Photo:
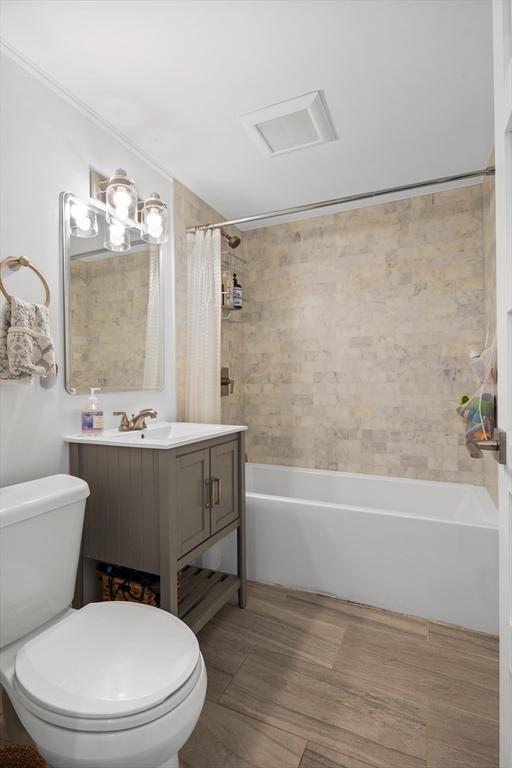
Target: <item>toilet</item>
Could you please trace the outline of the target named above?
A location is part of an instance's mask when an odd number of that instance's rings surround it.
[[[0,681],[19,719],[51,768],[178,768],[178,752],[194,730],[204,703],[206,691],[206,670],[195,635],[182,621],[161,609],[130,602],[91,603],[76,611],[71,608],[78,562],[85,506],[89,488],[83,480],[66,475],[56,475],[3,488],[0,492]]]

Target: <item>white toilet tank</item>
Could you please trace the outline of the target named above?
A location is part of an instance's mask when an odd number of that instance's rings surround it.
[[[86,482],[78,478],[61,474],[18,484],[0,489],[0,648],[22,637],[51,619],[70,606],[74,592],[86,500],[89,494],[89,488]]]

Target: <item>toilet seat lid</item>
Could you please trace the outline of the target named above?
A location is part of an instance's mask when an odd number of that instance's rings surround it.
[[[115,601],[102,603],[91,603],[56,624],[24,645],[16,656],[15,669],[16,681],[25,693],[35,701],[48,709],[65,714],[91,718],[116,718],[136,713],[157,705],[183,685],[193,673],[199,658],[199,647],[195,635],[180,619],[164,611],[147,605],[128,602]]]

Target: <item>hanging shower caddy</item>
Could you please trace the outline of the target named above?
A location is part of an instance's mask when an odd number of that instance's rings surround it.
[[[233,320],[243,307],[246,300],[246,293],[243,276],[244,268],[247,263],[243,258],[229,249],[221,250],[221,269],[223,277],[222,300],[222,312],[221,316],[222,320]],[[225,279],[232,281],[235,276],[238,285],[226,284]]]

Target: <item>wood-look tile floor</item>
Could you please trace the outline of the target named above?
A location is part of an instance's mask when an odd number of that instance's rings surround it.
[[[498,768],[498,641],[493,637],[308,593],[288,590],[251,583],[246,610],[227,604],[198,635],[208,672],[207,699],[199,723],[180,755],[180,768]],[[0,712],[0,742],[6,737]]]
[[[316,595],[250,583],[248,605],[245,611],[228,604],[198,635],[208,671],[208,697],[196,730],[179,755],[182,768],[498,768],[498,640],[493,637]]]

